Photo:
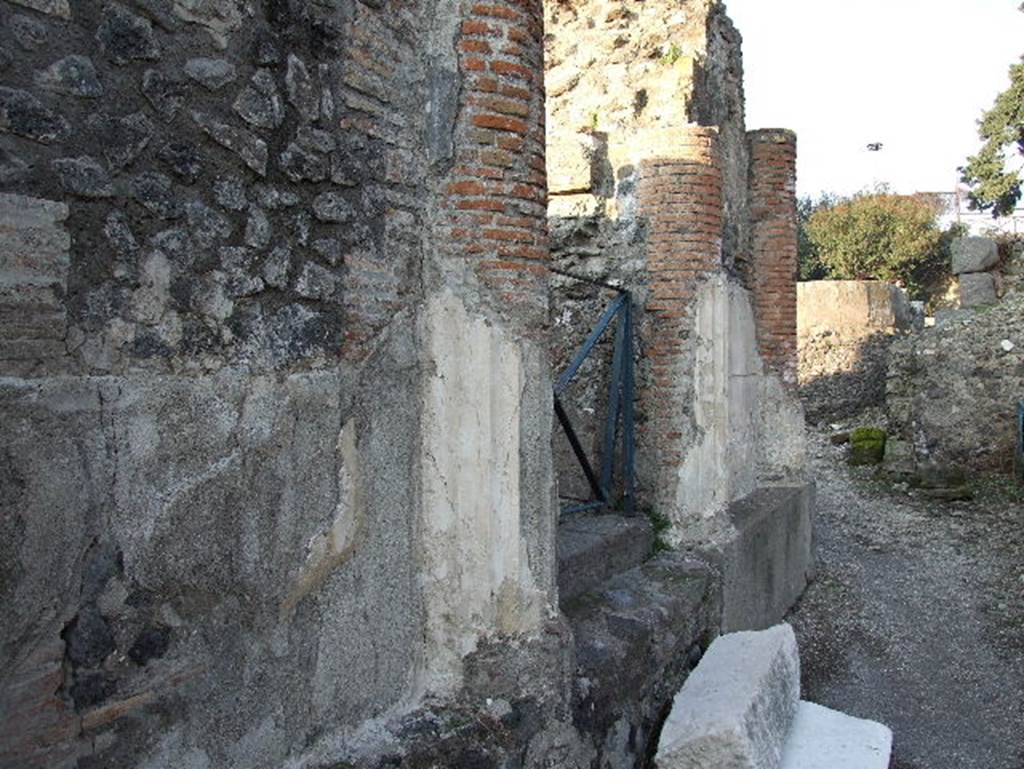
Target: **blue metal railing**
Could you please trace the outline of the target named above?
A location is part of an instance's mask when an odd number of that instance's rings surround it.
[[[633,309],[631,294],[623,289],[560,271],[553,270],[567,277],[613,289],[619,294],[607,307],[581,347],[554,385],[554,405],[556,416],[587,479],[593,499],[564,507],[562,513],[569,513],[600,509],[614,505],[616,458],[621,440],[621,472],[623,476],[622,508],[628,515],[635,511],[635,456],[634,403],[635,381],[633,343]],[[608,406],[603,433],[600,475],[596,473],[564,409],[561,398],[576,376],[585,360],[592,354],[597,344],[614,322],[615,332]]]

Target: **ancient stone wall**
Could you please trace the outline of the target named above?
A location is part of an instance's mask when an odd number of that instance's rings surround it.
[[[749,245],[747,206],[748,167],[743,115],[742,65],[739,36],[719,2],[700,0],[689,2],[624,3],[593,2],[546,2],[546,71],[550,193],[549,213],[556,262],[592,277],[605,276],[632,284],[642,264],[642,222],[637,219],[636,197],[639,163],[652,154],[645,135],[650,130],[681,128],[691,123],[717,127],[728,152],[723,152],[724,260],[727,265],[745,261]]]
[[[641,308],[649,297],[646,275],[646,225],[638,207],[639,166],[649,155],[645,133],[663,127],[688,125],[698,63],[704,60],[708,42],[708,3],[620,3],[619,2],[546,2],[546,68],[549,199],[548,210],[554,266],[569,272],[629,289]],[[564,368],[615,293],[557,275],[553,277],[552,311],[555,366]],[[582,369],[563,401],[592,461],[601,457],[612,343],[611,334]],[[557,433],[555,443],[561,495],[583,499],[591,494],[567,442]],[[650,496],[655,464],[643,459],[638,464],[641,495]],[[639,381],[648,378],[647,359],[641,350],[637,361]],[[636,322],[643,327],[646,315],[637,312]]]
[[[894,342],[890,348],[885,402],[893,440],[906,441],[917,470],[924,478],[961,477],[964,471],[994,471],[1008,473],[1013,469],[1018,433],[1018,406],[1024,386],[1024,341],[1019,332],[1019,320],[1024,309],[1024,296],[1013,292],[996,305],[985,310],[964,311]]]
[[[296,761],[311,751],[333,761],[344,757],[345,731],[430,695],[448,697],[463,683],[463,660],[484,636],[536,634],[551,615],[555,588],[547,328],[546,245],[540,7],[536,3],[358,2],[124,0],[101,3],[18,0],[0,3],[0,413],[5,445],[0,455],[0,592],[6,616],[0,636],[0,766],[258,766]]]
[[[591,308],[548,296],[548,173],[566,224],[557,248],[564,258],[597,257],[588,271],[631,286],[650,311],[641,319],[642,402],[674,401],[663,410],[648,407],[644,466],[668,479],[659,492],[677,543],[754,484],[799,476],[801,441],[786,393],[757,356],[751,296],[741,283],[750,234],[738,38],[717,1],[561,7],[565,43],[598,19],[608,66],[590,67],[583,44],[566,54],[587,89],[634,81],[628,101],[570,131],[587,162],[546,169],[545,127],[555,115],[555,139],[576,98],[544,106],[544,11],[539,0],[265,0],[0,1],[0,428],[0,591],[6,618],[0,634],[0,767],[191,767],[456,765],[589,767],[613,741],[619,769],[638,759],[632,728],[653,729],[657,703],[646,701],[613,729],[573,722],[573,638],[557,609],[549,317],[589,326]],[[700,576],[677,612],[700,606],[687,636],[663,632],[658,664],[642,676],[659,692],[658,669],[686,675],[680,652],[714,627],[706,569],[674,559]],[[641,16],[654,35],[634,34]]]
[[[549,199],[548,211],[554,265],[569,272],[628,288],[641,309],[652,295],[647,274],[648,225],[638,198],[641,165],[659,155],[659,142],[693,124],[713,127],[724,150],[718,153],[721,230],[718,235],[720,263],[732,270],[744,262],[749,245],[747,218],[747,149],[743,119],[742,70],[739,35],[718,2],[609,3],[595,2],[545,3]],[[614,295],[555,275],[552,311],[556,366],[564,365]],[[592,457],[600,456],[603,413],[600,404],[608,391],[611,340],[582,371],[565,404]],[[587,491],[568,446],[556,435],[557,465],[572,497]],[[636,317],[639,330],[638,380],[648,381],[652,359],[644,354],[649,317],[641,311]],[[649,505],[659,462],[645,455],[639,462],[640,493]],[[642,408],[637,416],[642,426],[646,417]]]
[[[913,326],[911,308],[905,293],[897,287],[879,281],[810,281],[797,284],[799,378],[800,392],[809,420],[840,419],[856,414],[868,407],[883,405],[885,398],[885,380],[891,344],[897,336],[909,332]]]
[[[551,195],[548,209],[554,264],[568,272],[630,289],[638,308],[638,471],[640,506],[659,510],[678,523],[672,537],[681,542],[689,526],[753,489],[759,479],[799,476],[800,415],[781,385],[735,401],[736,393],[711,384],[698,395],[696,378],[703,350],[716,348],[705,361],[721,384],[767,373],[756,349],[747,362],[741,335],[755,332],[739,305],[753,301],[761,351],[772,375],[793,382],[795,377],[795,136],[782,130],[747,134],[744,123],[741,41],[719,2],[609,3],[595,2],[547,3],[548,170]],[[564,364],[611,296],[567,279],[553,281],[554,362]],[[567,407],[593,456],[599,456],[603,395],[606,391],[610,343],[581,374],[579,388]],[[696,314],[703,298],[718,308],[705,310],[708,318],[731,318],[735,339],[721,329],[702,335]],[[725,457],[743,441],[750,452],[749,474],[739,483]],[[740,423],[759,424],[759,414],[771,414],[778,429],[740,439]],[[580,479],[570,452],[556,440],[558,476]],[[735,353],[731,360],[712,338],[717,333]],[[786,449],[762,450],[758,441],[777,442]],[[754,455],[779,458],[771,469]],[[742,358],[742,372],[729,366]]]
[[[408,302],[416,276],[417,243],[409,239],[424,208],[415,191],[425,175],[424,154],[416,149],[423,126],[412,83],[420,63],[414,47],[409,11],[387,19],[361,3],[342,10],[310,10],[302,4],[274,3],[258,18],[248,18],[240,2],[207,3],[198,11],[191,2],[159,4],[82,4],[65,13],[59,3],[43,14],[6,2],[2,9],[10,57],[2,93],[4,189],[37,198],[74,201],[62,225],[74,234],[67,271],[54,272],[53,263],[23,264],[10,300],[19,312],[32,315],[48,309],[30,288],[44,281],[62,294],[64,319],[34,328],[5,328],[5,365],[8,373],[118,373],[128,368],[178,372],[209,371],[240,363],[260,370],[322,366],[341,357],[358,360],[368,354],[368,343]]]

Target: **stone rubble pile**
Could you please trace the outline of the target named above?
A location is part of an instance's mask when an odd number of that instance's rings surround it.
[[[1024,307],[1024,294],[1012,291],[996,304],[983,309],[961,311],[938,319],[937,325],[899,340],[891,347],[886,387],[886,407],[890,439],[906,443],[916,465],[916,471],[1007,471],[1012,465],[1017,443],[1017,404],[1024,395],[1024,338],[1019,329]]]

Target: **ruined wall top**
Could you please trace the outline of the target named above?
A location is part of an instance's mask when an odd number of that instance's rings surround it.
[[[572,3],[546,2],[546,68],[549,188],[552,195],[551,215],[556,218],[603,215],[616,220],[629,219],[635,211],[632,201],[637,164],[671,149],[660,138],[693,125],[718,127],[722,142],[725,224],[723,256],[726,265],[746,261],[750,238],[746,226],[747,147],[744,123],[743,75],[740,37],[718,0],[658,0],[654,2],[592,0]],[[630,235],[620,239],[627,254]]]
[[[681,126],[691,121],[690,109],[694,82],[708,54],[708,18],[716,4],[711,0],[636,2],[609,2],[605,0],[550,1],[545,3],[547,28],[546,57],[549,125],[554,133],[594,131],[621,133],[632,127],[657,126]]]

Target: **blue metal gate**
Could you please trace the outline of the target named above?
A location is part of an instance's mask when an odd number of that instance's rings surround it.
[[[565,514],[620,506],[615,498],[616,457],[621,455],[620,471],[623,482],[621,509],[627,514],[633,514],[635,507],[634,361],[633,342],[633,306],[631,294],[624,289],[553,269],[560,275],[613,289],[618,295],[606,308],[584,343],[554,384],[554,407],[557,418],[586,477],[592,498],[562,507]],[[609,393],[602,445],[600,476],[591,463],[565,410],[560,397],[567,391],[585,360],[592,354],[598,342],[614,323],[615,333]]]

